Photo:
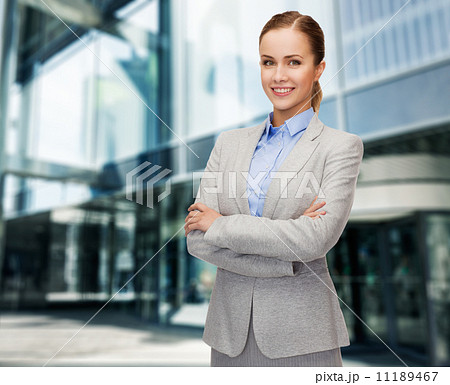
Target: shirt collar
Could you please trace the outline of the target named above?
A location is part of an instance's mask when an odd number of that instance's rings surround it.
[[[314,110],[311,106],[310,108],[306,110],[299,114],[295,115],[291,118],[286,120],[285,123],[291,136],[293,136],[307,127],[314,114]],[[265,129],[263,134],[266,141],[267,141],[269,131],[272,126],[273,111],[268,114],[268,120],[267,118]]]

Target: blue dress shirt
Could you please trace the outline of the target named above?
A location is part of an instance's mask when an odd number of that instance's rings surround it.
[[[272,179],[271,174],[274,175],[297,142],[302,136],[314,114],[312,107],[302,112],[285,121],[280,127],[273,127],[271,123],[273,118],[273,112],[270,112],[266,124],[265,129],[256,147],[250,166],[249,175],[247,181],[247,189],[249,208],[252,215],[261,217],[263,210],[265,198],[268,188]]]

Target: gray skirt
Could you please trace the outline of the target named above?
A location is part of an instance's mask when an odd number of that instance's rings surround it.
[[[247,340],[243,351],[237,357],[231,357],[212,348],[211,349],[211,358],[210,367],[260,367],[267,367],[275,366],[284,367],[343,367],[340,347],[334,349],[293,356],[274,359],[269,358],[261,352],[256,342],[253,329],[253,304],[252,304],[249,329]]]

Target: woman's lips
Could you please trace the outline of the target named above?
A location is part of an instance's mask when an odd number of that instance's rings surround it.
[[[293,88],[288,92],[281,93],[277,92],[276,92],[274,88],[272,88],[272,92],[277,96],[287,96],[291,94],[295,88]],[[285,87],[287,88],[291,88],[292,87]]]

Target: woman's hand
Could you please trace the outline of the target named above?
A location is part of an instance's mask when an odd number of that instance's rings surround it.
[[[314,203],[317,199],[318,196],[315,197],[315,198],[308,209],[306,209],[304,213],[302,215],[308,216],[314,219],[318,218],[320,215],[324,215],[327,213],[324,211],[315,211],[317,210],[324,206],[326,203],[327,202],[322,202],[315,204]]]
[[[190,212],[185,219],[185,237],[192,230],[197,229],[206,232],[212,224],[218,217],[222,215],[209,207],[202,203],[196,203],[189,206],[188,210]]]

